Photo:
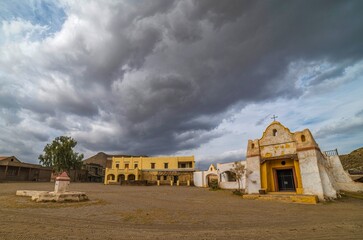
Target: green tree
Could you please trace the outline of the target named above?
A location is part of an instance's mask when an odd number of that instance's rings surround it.
[[[70,137],[65,136],[61,136],[54,139],[52,143],[48,144],[44,147],[43,154],[38,157],[39,161],[43,166],[50,167],[57,173],[65,171],[70,175],[70,170],[75,169],[73,170],[78,170],[82,167],[82,163],[83,155],[73,151],[73,148],[78,144],[75,140]]]

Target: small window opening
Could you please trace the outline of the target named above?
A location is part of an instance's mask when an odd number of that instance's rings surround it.
[[[155,163],[151,163],[151,169],[155,169]]]
[[[305,135],[301,135],[301,141],[304,142],[306,141]]]
[[[255,145],[256,144],[252,143],[251,148],[254,149]]]
[[[277,136],[277,130],[275,129],[273,129],[273,136]]]
[[[168,169],[168,163],[164,163],[164,169]]]
[[[167,180],[167,176],[163,176],[163,180]]]
[[[281,165],[285,165],[286,163],[287,162],[283,161],[282,160]]]
[[[116,166],[117,170],[119,168],[119,164],[117,162]]]

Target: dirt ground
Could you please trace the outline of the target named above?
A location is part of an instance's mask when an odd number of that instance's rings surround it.
[[[363,200],[347,197],[333,202],[308,205],[257,200],[245,200],[229,191],[211,191],[207,189],[192,187],[148,186],[129,186],[107,185],[96,183],[72,183],[70,189],[76,191],[86,191],[91,201],[80,203],[34,203],[27,197],[15,197],[16,190],[52,190],[54,185],[50,183],[0,183],[0,239],[177,239],[363,239]]]

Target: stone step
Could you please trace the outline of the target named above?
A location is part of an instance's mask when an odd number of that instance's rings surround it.
[[[248,194],[241,196],[244,198],[242,199],[261,200],[274,201],[287,202],[294,203],[313,204],[317,204],[318,202],[318,197],[314,195],[307,195],[289,194],[285,195],[281,194]]]

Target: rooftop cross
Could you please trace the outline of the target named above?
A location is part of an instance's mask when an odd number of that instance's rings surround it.
[[[275,121],[277,117],[278,119],[278,116],[274,115],[270,118],[273,119]]]

